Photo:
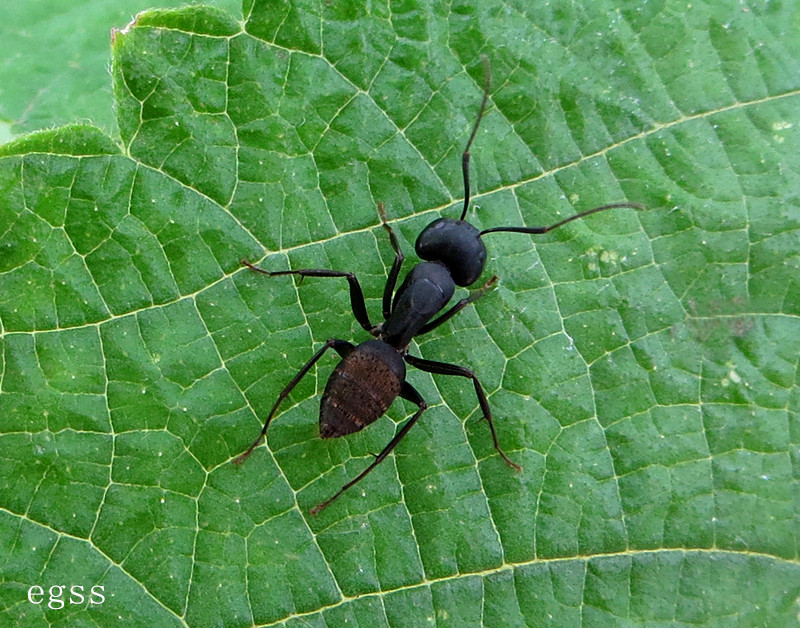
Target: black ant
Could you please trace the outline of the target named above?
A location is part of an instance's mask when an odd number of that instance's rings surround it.
[[[321,269],[305,269],[270,272],[243,260],[243,264],[255,271],[272,276],[297,275],[301,277],[345,277],[349,283],[351,307],[357,322],[375,338],[356,346],[344,340],[330,339],[315,353],[281,392],[270,412],[258,437],[246,451],[233,461],[238,464],[243,462],[260,442],[281,403],[318,360],[331,348],[343,358],[329,377],[321,402],[319,427],[322,438],[333,438],[359,431],[382,416],[397,396],[416,404],[418,409],[367,467],[330,498],[311,509],[310,514],[318,514],[382,462],[415,424],[427,407],[426,402],[412,385],[406,381],[406,363],[429,373],[471,378],[483,415],[488,423],[495,449],[501,458],[516,471],[521,469],[503,451],[498,440],[489,404],[480,382],[472,370],[461,366],[418,358],[407,353],[411,340],[440,326],[461,310],[484,295],[498,279],[494,275],[478,290],[435,318],[449,302],[457,285],[464,287],[472,285],[484,271],[486,250],[481,238],[486,234],[500,231],[533,234],[543,234],[574,220],[608,209],[621,207],[644,209],[642,205],[627,202],[608,204],[577,214],[546,227],[497,227],[480,231],[465,220],[470,201],[469,170],[470,148],[475,138],[488,101],[491,78],[488,62],[484,59],[484,90],[479,112],[462,156],[462,163],[465,197],[460,219],[439,218],[426,227],[416,240],[415,251],[422,260],[409,272],[398,290],[394,291],[404,257],[392,228],[388,225],[383,205],[379,204],[382,224],[388,233],[395,256],[383,293],[382,308],[385,321],[375,326],[370,321],[361,287],[354,273]]]

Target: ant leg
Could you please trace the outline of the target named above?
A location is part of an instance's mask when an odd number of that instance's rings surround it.
[[[346,341],[335,339],[329,339],[300,370],[296,375],[282,391],[272,408],[259,435],[248,449],[242,454],[235,458],[233,462],[238,465],[245,461],[265,436],[269,425],[282,401],[287,398],[289,394],[311,368],[323,355],[328,349],[332,348],[343,358],[347,355],[354,349],[354,345]]]
[[[432,321],[423,326],[416,335],[422,335],[436,328],[451,318],[460,311],[483,296],[489,290],[499,278],[495,275],[478,290],[471,294],[468,298],[464,298],[459,301],[451,308],[446,312]]]
[[[344,485],[334,496],[312,508],[309,512],[313,515],[317,514],[329,505],[339,497],[348,489],[361,480],[381,462],[382,462],[395,447],[400,442],[426,409],[427,404],[415,388],[410,384],[403,382],[399,395],[403,398],[414,403],[418,406],[418,410],[402,427],[384,449],[376,456],[374,461],[356,477]]]
[[[406,354],[405,360],[413,366],[421,370],[435,374],[450,375],[460,376],[470,378],[473,382],[476,394],[484,416],[488,421],[493,441],[494,447],[503,460],[510,466],[520,472],[521,467],[509,459],[500,446],[495,429],[489,404],[482,387],[477,377],[472,370],[460,366],[439,362],[427,360]]]
[[[254,265],[243,259],[241,263],[254,271],[271,276],[294,275],[299,275],[302,277],[346,277],[349,283],[350,291],[351,308],[356,319],[361,326],[367,331],[374,335],[374,331],[375,327],[370,322],[362,289],[354,273],[350,272],[337,271],[322,269],[308,269],[277,271],[268,271]]]
[[[401,250],[395,234],[388,222],[383,203],[378,203],[378,209],[380,213],[383,227],[386,229],[389,235],[392,247],[395,252],[395,258],[391,269],[388,276],[383,295],[383,315],[386,320],[391,316],[391,304],[392,298],[401,267],[404,260],[404,256]]]

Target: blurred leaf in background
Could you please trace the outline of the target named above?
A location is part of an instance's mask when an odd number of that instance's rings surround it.
[[[92,123],[114,137],[118,136],[109,69],[110,62],[109,47],[111,28],[123,28],[139,12],[154,6],[177,7],[189,4],[178,0],[120,0],[87,2],[64,0],[55,3],[48,0],[32,0],[18,4],[9,2],[0,7],[0,144],[26,132],[79,121]],[[233,16],[241,16],[241,4],[235,0],[209,0],[206,4],[229,10]]]

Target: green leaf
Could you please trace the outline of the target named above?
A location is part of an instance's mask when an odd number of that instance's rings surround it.
[[[71,123],[76,120],[89,121],[113,135],[118,135],[114,113],[112,91],[108,75],[109,55],[109,33],[113,27],[120,27],[132,20],[137,13],[153,6],[152,0],[119,0],[87,3],[80,0],[60,0],[56,3],[36,1],[18,3],[6,2],[0,6],[0,144],[26,132]],[[235,0],[206,0],[205,3],[239,12],[240,3]],[[160,0],[160,6],[180,6],[188,3],[180,0]]]
[[[147,12],[112,37],[112,75],[120,143],[85,123],[32,134],[0,147],[0,527],[3,624],[248,626],[254,624],[420,626],[795,625],[798,611],[798,367],[800,320],[798,173],[800,58],[794,4],[634,3],[618,8],[599,2],[413,4],[311,3],[245,2],[243,23],[217,9],[195,7]],[[375,206],[383,201],[411,269],[415,236],[436,216],[457,216],[463,196],[459,157],[478,110],[483,82],[482,55],[491,60],[491,104],[472,148],[473,206],[467,218],[478,227],[551,224],[578,211],[621,199],[643,203],[648,211],[614,209],[541,236],[487,234],[487,278],[499,275],[498,288],[410,347],[414,355],[471,367],[486,388],[502,446],[524,470],[516,474],[497,456],[470,381],[409,371],[408,378],[430,404],[419,423],[375,471],[315,518],[307,511],[365,468],[415,408],[398,400],[384,418],[356,435],[322,441],[316,427],[319,397],[336,360],[324,357],[283,404],[264,444],[240,467],[231,463],[253,440],[281,390],[328,337],[363,342],[343,279],[264,277],[241,267],[243,257],[270,269],[326,268],[356,272],[376,323],[392,251]],[[82,585],[87,599],[60,609],[48,604],[50,587]],[[103,585],[105,602],[89,606],[88,590]],[[44,604],[27,601],[34,584],[44,588]]]

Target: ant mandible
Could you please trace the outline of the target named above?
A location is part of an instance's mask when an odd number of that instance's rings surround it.
[[[488,61],[484,57],[484,88],[480,109],[462,156],[464,203],[460,219],[439,218],[427,226],[416,240],[415,251],[422,260],[409,272],[396,293],[395,288],[404,258],[397,239],[387,220],[383,205],[379,203],[382,224],[388,233],[395,256],[383,293],[382,306],[384,322],[374,326],[370,321],[361,287],[355,273],[322,269],[267,271],[242,259],[242,263],[254,271],[271,276],[296,275],[302,277],[344,277],[348,280],[352,312],[359,324],[375,338],[357,345],[338,339],[329,339],[310,359],[280,393],[265,421],[260,434],[246,451],[233,461],[238,465],[248,458],[264,436],[281,403],[321,357],[331,348],[342,358],[329,377],[321,401],[319,424],[321,438],[333,438],[359,431],[381,417],[397,396],[416,404],[418,409],[367,467],[331,497],[310,510],[311,515],[319,513],[381,463],[410,430],[428,406],[418,391],[406,379],[406,363],[432,374],[461,376],[471,380],[482,412],[488,423],[495,450],[506,463],[517,471],[521,468],[503,452],[498,440],[489,403],[480,382],[472,370],[458,365],[424,359],[408,354],[408,347],[412,339],[435,329],[485,294],[498,279],[492,276],[482,287],[435,318],[450,301],[456,285],[466,287],[475,283],[485,268],[486,250],[481,238],[488,233],[505,232],[543,234],[574,220],[602,211],[620,207],[643,209],[641,204],[626,202],[607,204],[572,216],[546,227],[496,227],[480,231],[465,220],[470,201],[469,168],[470,148],[475,138],[488,101],[491,79]]]

